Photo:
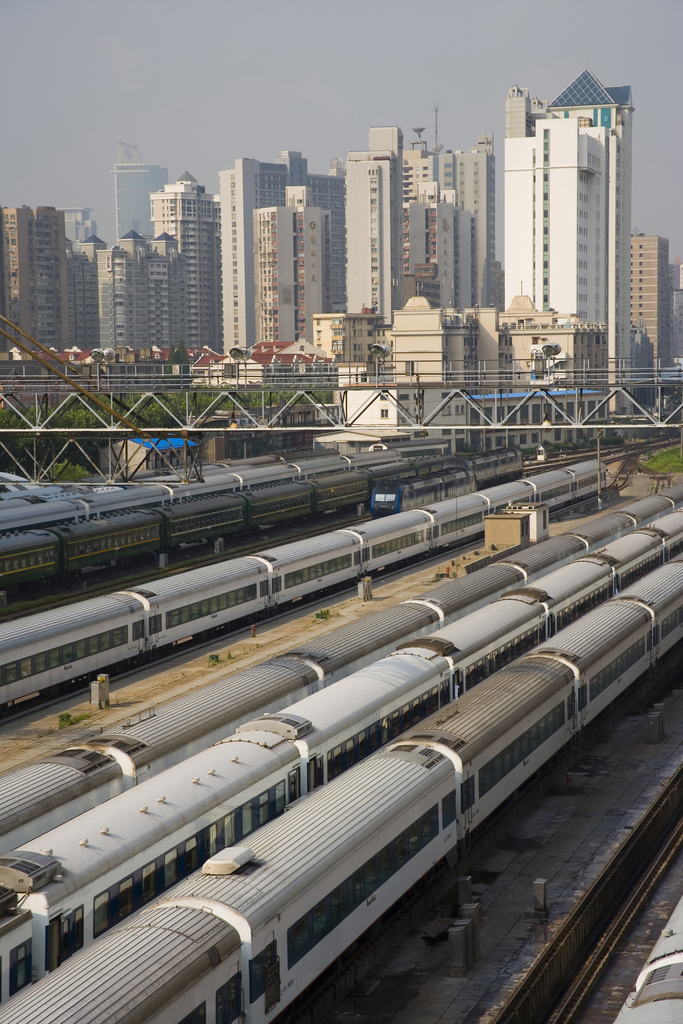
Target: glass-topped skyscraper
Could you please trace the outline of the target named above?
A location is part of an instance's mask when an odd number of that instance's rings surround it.
[[[585,319],[607,319],[610,364],[630,358],[630,259],[632,128],[633,109],[630,86],[604,87],[592,72],[585,70],[550,103],[529,97],[528,90],[511,87],[506,102],[506,306],[521,287],[539,310],[575,313]]]
[[[121,239],[132,230],[143,236],[153,236],[154,228],[151,218],[150,194],[160,191],[168,182],[168,169],[159,166],[143,163],[138,147],[133,144],[119,143],[117,149],[117,162],[113,171],[115,183],[117,239]]]

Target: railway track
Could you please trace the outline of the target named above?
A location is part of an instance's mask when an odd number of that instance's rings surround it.
[[[683,846],[683,765],[662,787],[656,799],[633,828],[614,855],[591,883],[505,1002],[492,1017],[487,1018],[487,1024],[580,1024],[581,1015],[613,956],[622,945],[629,931]]]
[[[293,542],[322,534],[330,530],[364,522],[371,518],[369,513],[363,516],[331,516],[318,528],[307,527],[293,532],[289,529],[269,531],[267,538],[262,535],[220,554],[204,553],[175,561],[164,570],[154,566],[133,572],[116,570],[104,573],[95,580],[91,574],[79,578],[69,589],[49,595],[45,591],[45,585],[41,586],[39,596],[15,602],[9,607],[0,610],[0,623],[7,622],[33,612],[62,607],[134,585],[141,585],[151,580],[169,577],[181,572],[218,563],[229,557],[240,557],[262,550],[265,544],[271,545]],[[627,446],[601,452],[601,461],[608,462],[631,459],[631,470],[617,487],[615,480],[606,490],[614,492],[624,486],[640,455],[662,447],[661,441]],[[549,468],[567,468],[595,454],[595,449],[585,449],[574,453],[565,459],[556,457],[541,463],[533,462],[524,467],[529,476],[531,468],[537,468],[539,472],[547,472]],[[87,589],[79,589],[87,583]]]

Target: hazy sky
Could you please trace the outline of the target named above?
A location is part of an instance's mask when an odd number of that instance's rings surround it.
[[[413,0],[131,0],[0,0],[0,205],[92,206],[101,238],[114,242],[113,165],[119,140],[138,144],[144,160],[168,167],[171,181],[188,169],[209,191],[218,189],[218,172],[241,156],[270,160],[286,148],[303,151],[313,172],[327,171],[331,157],[366,147],[368,125],[399,124],[409,140],[411,126],[428,125],[429,146],[433,145],[433,104],[441,100],[440,136],[446,148],[467,149],[484,130],[495,132],[498,179],[498,249],[502,257],[504,101],[508,87],[515,82],[544,98],[554,99],[587,65],[606,86],[632,84],[635,109],[633,227],[671,239],[671,257],[683,255],[681,74],[682,0]]]

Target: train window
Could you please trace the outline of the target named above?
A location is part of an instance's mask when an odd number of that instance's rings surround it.
[[[281,781],[276,784],[275,788],[275,814],[279,815],[284,812],[286,795],[285,781]],[[316,756],[313,760],[319,768],[320,775],[322,773],[322,756]],[[322,784],[322,777],[315,785]],[[318,772],[316,770],[316,778]]]
[[[79,660],[85,657],[86,653],[86,640],[78,640],[75,645],[74,656],[74,660]]]
[[[109,891],[101,894],[95,898],[93,906],[93,927],[94,937],[98,936],[109,927],[110,919],[110,906]]]
[[[424,531],[417,531],[410,534],[400,537],[372,546],[372,558],[381,557],[389,553],[402,550],[403,548],[415,545],[424,541]]]
[[[148,622],[148,627],[150,635],[158,633],[162,630],[162,614],[155,614],[157,615],[150,616]]]
[[[408,857],[412,857],[438,834],[438,805],[434,805],[405,831],[366,862],[361,869],[356,871],[304,916],[287,930],[289,970],[325,936],[331,931],[367,897],[390,878],[406,861]]]
[[[548,738],[565,724],[565,707],[562,701],[489,761],[479,771],[479,797],[481,798]]]
[[[144,620],[138,620],[132,623],[132,639],[136,640],[144,638]]]
[[[143,903],[154,897],[156,890],[156,863],[153,862],[143,867],[142,876],[142,895]]]
[[[71,934],[70,919],[68,916],[62,919],[61,950],[61,959],[64,960],[68,958],[71,954],[70,945],[70,936]]]
[[[265,982],[267,969],[277,962],[277,943],[275,939],[249,962],[250,992],[250,1003],[255,1002],[265,991]],[[308,932],[308,922],[306,917],[303,922],[298,922],[304,926],[299,931]]]
[[[378,871],[377,858],[373,857],[363,865],[364,895],[367,898],[377,888],[379,883],[378,876]]]
[[[62,660],[64,664],[71,662],[73,659],[73,644],[67,644],[62,647]]]
[[[102,652],[110,649],[111,643],[111,636],[108,631],[99,635],[99,647]]]
[[[88,655],[93,655],[98,653],[99,645],[97,635],[92,637],[88,638],[87,644],[88,650]]]
[[[118,912],[120,918],[124,917],[131,913],[133,909],[133,898],[134,894],[133,883],[133,878],[129,877],[119,884]]]
[[[205,1024],[206,1020],[206,1004],[204,1001],[189,1014],[182,1018],[179,1024]]]
[[[590,700],[592,701],[625,671],[644,657],[645,653],[645,640],[643,636],[634,644],[605,667],[590,680]]]
[[[242,835],[245,836],[249,834],[253,829],[253,811],[251,802],[243,804],[241,809],[242,825]]]
[[[679,626],[683,620],[683,605],[674,612],[662,620],[661,625],[661,637],[662,639]]]
[[[198,851],[197,838],[193,837],[185,842],[185,873],[188,874],[196,870],[198,863]],[[226,847],[232,843],[225,842]],[[231,818],[235,816],[230,815]],[[234,842],[234,837],[232,841]]]
[[[229,1024],[239,1016],[241,1012],[241,1002],[240,998],[241,990],[241,973],[238,972],[224,985],[216,991],[216,1024]]]
[[[7,683],[15,682],[17,679],[17,675],[18,667],[16,662],[5,664],[4,678],[4,682]]]
[[[10,950],[10,984],[9,988],[11,996],[30,983],[31,979],[32,951],[32,943],[30,939],[24,943]]]
[[[229,847],[235,844],[236,840],[235,812],[231,812],[224,817],[223,829],[224,839],[224,846]]]
[[[82,948],[84,943],[84,909],[82,905],[74,911],[74,946],[76,950]]]
[[[357,870],[347,880],[348,912],[358,907],[363,900],[363,893],[361,871]]]
[[[475,779],[473,775],[462,782],[461,787],[461,810],[463,812],[472,807],[475,801]]]
[[[123,638],[123,634],[124,628],[126,628],[127,633],[127,627],[121,627],[112,630],[112,646],[116,647],[121,645],[125,642]]]
[[[258,812],[258,825],[260,826],[266,823],[269,819],[269,793],[267,791],[259,795],[258,799],[259,803]]]
[[[259,590],[259,594],[261,597],[268,596],[268,580],[267,579],[260,581]]]
[[[20,678],[26,678],[32,674],[31,669],[31,657],[21,659],[20,663]]]
[[[178,874],[177,867],[177,850],[174,849],[166,854],[164,858],[164,887],[167,888],[172,885],[177,881]]]
[[[442,799],[442,827],[445,828],[451,824],[456,818],[456,794],[454,790]]]
[[[208,858],[215,855],[217,851],[217,826],[215,823],[208,826],[206,832],[206,854]]]
[[[351,555],[349,554],[312,565],[290,573],[286,573],[284,578],[285,582],[285,590],[317,578],[335,573],[351,567],[352,561]]]

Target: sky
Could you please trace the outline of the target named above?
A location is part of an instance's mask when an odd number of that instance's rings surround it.
[[[632,228],[670,238],[670,259],[683,254],[683,209],[679,174],[683,162],[680,43],[683,28],[683,0],[432,0],[424,4],[400,0],[81,0],[0,0],[0,38],[4,39],[0,76],[0,206],[90,206],[102,239],[114,243],[113,169],[118,141],[138,144],[144,161],[168,167],[171,182],[188,169],[208,191],[218,191],[218,173],[242,156],[272,161],[284,149],[303,151],[312,172],[327,172],[331,157],[366,147],[368,126],[398,124],[409,141],[414,126],[426,124],[429,147],[434,143],[434,104],[440,102],[439,135],[445,148],[467,149],[481,132],[494,131],[497,160],[498,257],[503,258],[504,101],[509,85],[517,84],[551,101],[587,66],[605,86],[631,84],[635,105]]]

